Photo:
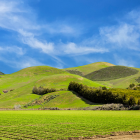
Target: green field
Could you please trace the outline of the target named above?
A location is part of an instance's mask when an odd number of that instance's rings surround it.
[[[88,136],[99,135],[110,134],[111,132],[126,131],[140,130],[140,111],[0,111],[0,139],[52,139],[56,140],[57,139],[65,139],[69,137],[78,137],[82,136],[86,137]]]

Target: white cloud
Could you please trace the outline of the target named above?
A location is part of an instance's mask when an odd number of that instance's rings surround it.
[[[36,60],[29,57],[23,57],[22,59],[18,59],[18,60],[14,58],[9,59],[4,57],[0,56],[0,61],[1,61],[5,63],[11,67],[19,69],[22,69],[28,67],[35,66],[37,66],[46,65]]]
[[[136,50],[140,51],[140,47],[139,49],[140,43],[140,12],[138,11],[132,11],[119,20],[117,24],[112,26],[102,27],[100,29],[100,36],[102,40],[102,42],[106,42],[106,44],[109,44],[113,46],[117,49],[119,49],[121,47],[129,49]],[[113,48],[112,46],[111,48]]]
[[[42,52],[48,54],[52,54],[54,51],[54,43],[49,42],[49,43],[45,41],[43,42],[42,40],[42,42],[37,39],[33,37],[29,37],[29,38],[24,37],[23,40],[24,43],[33,48],[40,49],[41,49]]]
[[[137,30],[136,26],[132,25],[131,25],[124,23],[124,24],[117,26],[109,27],[105,27],[100,29],[100,33],[103,38],[103,39],[107,41],[107,43],[110,43],[116,46],[122,47],[126,48],[125,47],[132,49],[136,49],[137,50],[140,43],[139,41],[140,35],[140,34]]]
[[[91,47],[81,46],[76,44],[72,42],[69,43],[65,45],[64,53],[67,54],[72,54],[81,55],[93,53],[103,53],[108,52],[108,49],[98,48]]]
[[[0,47],[0,53],[14,53],[18,55],[24,55],[25,54],[25,50],[24,52],[23,49],[19,47],[15,46],[10,46],[12,47]]]

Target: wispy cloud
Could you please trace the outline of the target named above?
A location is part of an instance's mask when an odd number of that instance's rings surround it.
[[[103,27],[100,28],[100,35],[102,40],[108,44],[112,45],[114,47],[118,49],[121,47],[129,49],[136,50],[140,51],[140,47],[139,49],[140,43],[140,11],[132,11],[119,20],[117,20],[118,22],[117,21],[116,25],[111,26]]]
[[[0,28],[2,28],[9,31],[9,32],[13,32],[17,34],[17,40],[22,44],[27,46],[23,50],[23,48],[17,45],[10,46],[10,44],[6,45],[8,47],[0,47],[0,52],[7,53],[13,53],[19,55],[26,55],[27,47],[30,47],[33,51],[38,49],[38,53],[43,53],[50,57],[56,62],[56,66],[61,68],[65,65],[64,61],[60,59],[60,55],[61,56],[71,57],[71,55],[78,56],[86,55],[94,53],[100,53],[101,54],[106,53],[110,53],[114,50],[119,50],[122,48],[140,51],[140,11],[136,10],[130,12],[117,21],[115,25],[108,26],[99,28],[99,33],[94,36],[87,38],[85,37],[81,42],[68,41],[62,42],[64,41],[56,42],[55,40],[51,40],[42,36],[46,33],[49,37],[49,35],[58,35],[63,36],[80,37],[83,33],[84,26],[83,28],[80,24],[72,24],[64,19],[63,21],[55,21],[50,23],[46,22],[47,23],[39,22],[35,9],[33,9],[26,4],[25,5],[25,1],[21,0],[20,1],[16,0],[1,0],[0,3]],[[42,63],[34,59],[29,57],[26,62],[22,61],[23,60],[17,61],[15,58],[13,61],[6,59],[0,59],[2,62],[2,60],[8,64],[12,65],[12,64],[17,66],[21,63],[23,67],[27,66],[31,66],[40,64],[41,65]],[[120,62],[127,63],[123,58],[117,63],[120,64]]]
[[[117,65],[127,66],[132,67],[136,66],[135,65],[135,61],[130,58],[124,58],[121,56],[116,55],[118,54],[114,54],[115,61]]]
[[[108,52],[108,49],[102,48],[97,48],[93,46],[94,47],[80,46],[80,44],[78,45],[72,42],[71,42],[67,44],[65,44],[64,54],[65,53],[66,54],[79,55],[83,55],[93,53],[103,53]]]
[[[39,66],[46,65],[34,59],[29,57],[25,57],[21,58],[17,61],[16,59],[15,61],[15,58],[8,59],[4,57],[0,56],[0,61],[1,61],[5,63],[11,67],[18,69],[22,69],[28,67],[35,66]]]
[[[24,55],[25,53],[25,52],[22,48],[15,46],[7,47],[3,46],[2,48],[0,45],[0,54],[5,53],[14,53],[18,55]]]

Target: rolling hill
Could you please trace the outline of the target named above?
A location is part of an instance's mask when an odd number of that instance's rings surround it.
[[[32,108],[49,107],[70,108],[85,107],[98,105],[97,104],[92,103],[70,91],[66,90],[70,82],[73,81],[89,86],[94,87],[106,86],[112,88],[127,88],[130,83],[140,83],[140,69],[121,66],[116,66],[112,64],[105,62],[98,62],[87,65],[78,67],[63,69],[59,69],[47,66],[39,66],[26,68],[14,73],[10,74],[1,75],[0,78],[0,108],[12,108],[17,105],[20,105],[25,108]],[[44,95],[40,95],[32,94],[32,90],[34,86],[42,86],[48,88],[54,88],[58,91],[51,93]],[[8,90],[8,93],[3,93],[3,90]],[[76,71],[78,73],[73,73]],[[79,75],[82,74],[82,76]]]
[[[84,76],[85,77],[88,79],[92,80],[93,81],[107,81],[117,79],[123,78],[133,75],[137,74],[139,71],[135,69],[130,68],[123,66],[113,66],[111,67],[103,68],[99,70],[95,71]]]
[[[115,66],[113,64],[105,62],[95,62],[97,63],[93,63],[86,65],[77,67],[67,68],[63,70],[65,70],[73,74],[74,74],[74,70],[76,74],[77,72],[78,74],[78,72],[84,76],[90,73],[101,69],[104,68],[112,66]]]
[[[32,90],[35,85],[38,86],[42,86],[50,88],[55,88],[58,90],[63,90],[64,93],[67,93],[67,98],[71,98],[71,93],[75,98],[78,96],[67,91],[67,88],[70,81],[76,81],[84,84],[88,84],[88,85],[97,87],[102,85],[80,76],[71,74],[63,70],[51,67],[45,66],[39,66],[37,67],[32,67],[26,68],[12,74],[10,74],[2,75],[0,79],[0,94],[1,92],[0,99],[0,108],[12,108],[16,105],[18,105],[20,104],[21,106],[29,103],[36,99],[39,99],[41,95],[38,95],[32,94]],[[7,90],[10,92],[6,93],[3,93],[3,90]],[[58,94],[62,92],[62,91],[57,91]],[[86,104],[84,101],[83,104]],[[83,106],[85,105],[81,105],[81,107]],[[68,103],[71,104],[73,103]]]

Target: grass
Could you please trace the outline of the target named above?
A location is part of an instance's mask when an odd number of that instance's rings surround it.
[[[94,71],[96,71],[100,69],[112,66],[113,66],[115,65],[105,62],[95,62],[97,63],[92,63],[90,64],[77,67],[67,68],[63,70],[74,70],[72,71],[76,70],[75,71],[75,73],[81,74],[79,73],[82,72],[82,75],[86,75]],[[76,71],[78,71],[80,72],[76,72]]]
[[[108,86],[112,88],[124,88],[122,89],[127,88],[128,88],[131,83],[139,84],[137,83],[139,82],[135,79],[139,79],[137,78],[140,77],[140,69],[138,68],[132,68],[138,70],[138,73],[133,75],[122,78],[110,80],[108,81],[96,81],[96,82],[106,86]]]
[[[69,74],[56,74],[58,75],[53,75],[44,77],[41,79],[37,81],[36,81],[35,85],[38,86],[48,87],[50,88],[61,89],[59,88],[67,89],[70,82],[73,81],[77,81],[78,83],[82,83],[88,85],[88,86],[92,86],[97,87],[102,86],[102,85],[85,78],[77,75]]]
[[[49,88],[63,89],[67,89],[68,85],[70,81],[75,81],[92,86],[102,86],[102,85],[79,76],[70,74],[68,72],[59,69],[46,66],[39,66],[37,67],[30,67],[19,71],[15,73],[11,74],[2,75],[0,79],[0,94],[1,92],[0,99],[0,108],[12,108],[16,105],[24,105],[30,103],[32,100],[40,98],[38,97],[40,96],[33,94],[32,95],[32,90],[35,85],[40,86],[45,86]],[[8,90],[9,92],[4,94],[2,91],[4,90]],[[11,89],[15,89],[14,90],[10,92]]]
[[[133,75],[137,74],[139,71],[135,69],[130,68],[123,66],[111,66],[113,67],[109,67],[101,69],[97,71],[95,71],[89,74],[85,75],[85,77],[91,80],[96,81],[107,81],[117,79],[122,78]]]
[[[65,139],[69,137],[77,137],[84,136],[84,137],[96,135],[100,135],[109,134],[112,132],[125,131],[129,131],[140,130],[140,118],[139,120],[140,112],[138,111],[1,111],[0,114],[1,117],[0,122],[0,138],[5,139],[48,139],[52,140],[61,139]]]
[[[102,86],[106,86],[112,88],[126,88],[128,87],[130,83],[139,83],[135,80],[140,76],[140,69],[134,68],[133,69],[138,71],[138,73],[133,75],[128,76],[123,78],[115,79],[107,81],[92,81],[86,78],[77,75],[71,74],[64,70],[59,69],[47,66],[38,66],[36,67],[32,67],[26,68],[12,74],[10,74],[0,75],[0,94],[1,92],[0,99],[0,108],[12,108],[16,105],[25,105],[31,102],[36,99],[38,100],[40,96],[33,94],[32,95],[32,90],[33,86],[42,86],[50,88],[55,88],[58,90],[63,89],[68,96],[67,98],[71,98],[72,94],[72,93],[66,91],[67,88],[70,81],[74,81],[89,86],[97,87]],[[98,70],[105,67],[110,69],[113,65],[109,63],[103,62],[97,62],[99,63],[95,63],[79,67],[77,67],[78,71],[80,71],[85,74],[86,74],[92,71]],[[57,106],[62,108],[66,107],[68,108],[75,107],[79,107],[81,104],[81,107],[84,107],[88,104],[84,103],[80,104],[71,102],[71,104],[69,101],[67,105],[62,102],[64,101],[60,99],[62,104],[62,107],[61,105],[56,103]],[[63,96],[60,96],[53,100],[49,103],[45,104],[45,108],[48,104],[49,107],[54,105],[56,101],[56,99],[58,99]],[[1,91],[8,90],[9,92],[5,94]],[[61,95],[62,91],[58,91],[58,95],[60,93]],[[10,92],[11,88],[13,91]],[[76,98],[77,96],[73,94]],[[38,106],[37,104],[36,107]]]
[[[49,93],[43,96],[41,96],[35,100],[34,100],[24,106],[27,106],[26,108],[50,108],[57,107],[61,109],[68,108],[81,108],[88,107],[99,106],[100,104],[93,103],[81,97],[70,91],[56,91],[58,92]],[[24,108],[26,107],[22,107]]]

